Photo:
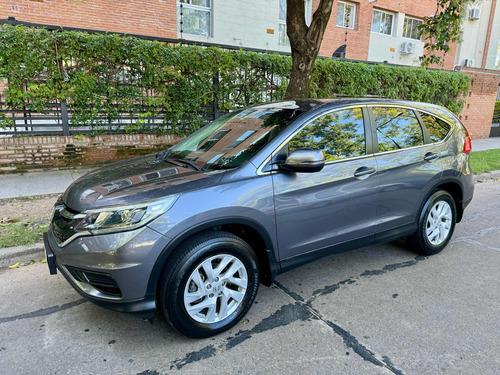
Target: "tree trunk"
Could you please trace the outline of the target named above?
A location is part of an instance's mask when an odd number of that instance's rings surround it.
[[[325,29],[331,14],[333,0],[321,0],[317,8],[312,17],[311,24],[308,28],[305,22],[304,0],[287,0],[287,34],[289,38],[292,52],[292,67],[291,78],[285,94],[285,99],[296,99],[309,97],[310,77],[314,62],[319,52]]]
[[[299,51],[292,50],[292,69],[290,81],[286,91],[285,98],[288,99],[296,99],[309,97],[310,81],[310,76],[314,60],[316,59],[319,49],[307,53],[302,53]]]

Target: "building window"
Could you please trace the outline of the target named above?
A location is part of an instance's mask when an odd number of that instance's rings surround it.
[[[216,133],[213,135],[207,140],[198,148],[197,152],[205,152],[207,151],[215,144],[227,134],[231,129],[227,130],[226,128],[225,130],[221,130]]]
[[[279,0],[279,22],[278,35],[279,39],[278,44],[282,46],[289,46],[289,40],[287,35],[286,26],[286,22],[287,8],[286,4],[287,0]]]
[[[407,17],[406,16],[404,21],[403,28],[403,37],[412,39],[416,39],[419,40],[420,38],[420,33],[418,29],[418,26],[422,25],[424,21],[416,19]]]
[[[252,130],[248,130],[250,131],[247,131],[240,136],[232,143],[228,146],[227,147],[228,149],[237,147],[237,146],[243,142],[248,138],[256,132]]]
[[[337,12],[336,25],[342,27],[353,29],[355,22],[355,17],[356,5],[342,2],[338,2],[337,8]]]
[[[178,30],[182,35],[182,33],[205,36],[207,37],[211,36],[211,0],[182,0],[177,3],[178,16],[177,14],[178,26]]]
[[[497,52],[495,64],[495,69],[500,69],[500,42],[499,40],[497,48]]]
[[[373,10],[372,28],[371,29],[372,32],[384,34],[388,35],[392,35],[393,24],[394,16],[393,14],[378,10]]]

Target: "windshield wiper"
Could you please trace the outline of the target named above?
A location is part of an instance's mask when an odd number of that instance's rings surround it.
[[[188,166],[198,171],[203,169],[196,161],[188,159],[170,158],[167,157],[171,154],[171,149],[169,148],[156,154],[156,158],[165,161],[182,167],[186,167]]]
[[[157,156],[157,158],[169,163],[185,168],[190,167],[195,170],[198,171],[202,170],[202,166],[201,168],[196,162],[190,160],[184,159],[178,159],[165,157]]]
[[[162,151],[156,153],[155,157],[158,159],[162,159],[163,160],[167,158],[171,151],[171,148],[169,148]]]
[[[167,159],[170,160],[174,160],[179,162],[184,163],[198,171],[203,169],[203,168],[199,166],[199,165],[196,161],[188,159]]]

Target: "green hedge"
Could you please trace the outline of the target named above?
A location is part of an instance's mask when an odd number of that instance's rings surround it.
[[[499,123],[500,121],[500,101],[496,101],[495,104],[493,116],[492,122],[495,123]]]
[[[375,65],[358,63],[351,63],[328,59],[330,60],[316,60],[312,81],[312,95],[319,97],[327,97],[337,95],[359,97],[370,95],[380,97],[418,101],[437,104],[446,107],[456,114],[460,112],[465,102],[464,97],[469,89],[469,76],[459,73],[441,70],[431,70],[415,67],[390,66],[382,64]]]
[[[215,74],[220,78],[216,94],[222,111],[265,101],[283,99],[292,66],[290,57],[276,54],[226,50],[209,47],[171,45],[116,35],[61,31],[56,32],[19,26],[3,25],[0,29],[0,76],[9,81],[4,95],[7,109],[21,109],[25,107],[32,111],[42,111],[45,104],[67,99],[69,109],[73,111],[73,125],[87,125],[98,129],[101,123],[114,121],[120,113],[127,113],[139,119],[130,131],[142,131],[141,118],[163,114],[164,124],[157,131],[167,130],[182,134],[191,133],[206,121],[203,107],[213,105],[215,92],[213,81]],[[358,96],[373,95],[377,96],[430,102],[443,105],[458,114],[463,104],[462,95],[468,91],[469,77],[463,74],[444,71],[433,71],[416,68],[343,62],[329,59],[317,59],[312,79],[311,97]]]

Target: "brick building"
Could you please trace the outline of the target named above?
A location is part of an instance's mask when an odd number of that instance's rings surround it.
[[[176,11],[176,0],[46,0],[1,0],[0,5],[0,19],[5,19],[9,17],[13,17],[20,21],[41,24],[88,29],[147,35],[159,37],[177,38]]]
[[[139,0],[3,0],[0,4],[0,20],[14,17],[17,21],[81,29],[120,32],[162,38],[180,39],[281,52],[289,52],[290,48],[286,34],[286,0]],[[346,58],[406,65],[418,66],[424,43],[417,36],[416,27],[422,23],[423,17],[434,15],[436,2],[428,0],[337,0],[334,5],[319,55],[330,56],[339,47],[346,43]],[[486,137],[491,123],[486,117],[493,113],[494,86],[499,84],[496,70],[500,70],[500,7],[496,6],[497,0],[477,0],[470,5],[464,20],[463,41],[458,46],[454,45],[444,60],[444,68],[452,70],[457,66],[486,69],[483,80],[478,78],[482,73],[473,69],[461,69],[473,77],[475,85],[472,89],[462,116],[463,120],[472,130],[473,137]],[[320,0],[304,0],[306,22],[310,22],[311,17]],[[483,86],[489,89],[477,92],[479,99],[475,99],[476,91]],[[480,118],[472,113],[472,109],[481,114]]]

